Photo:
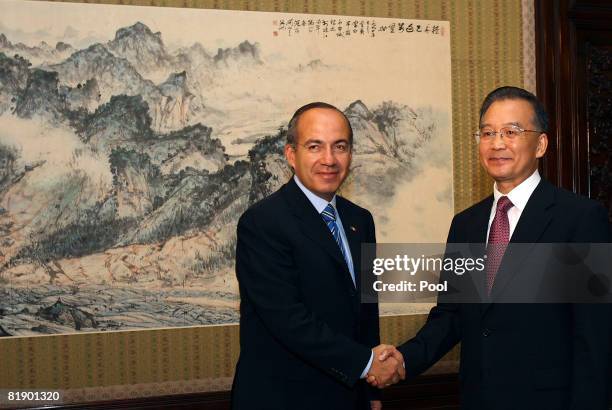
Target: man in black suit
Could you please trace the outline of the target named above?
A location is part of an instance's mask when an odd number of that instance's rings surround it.
[[[285,156],[296,175],[276,192],[248,209],[239,220],[237,231],[236,270],[241,296],[240,343],[241,349],[232,391],[232,408],[253,410],[338,409],[381,409],[377,390],[367,385],[364,379],[368,372],[387,383],[397,381],[404,376],[403,362],[392,358],[390,362],[373,361],[374,354],[386,348],[379,345],[378,305],[360,303],[360,244],[376,242],[372,215],[366,210],[335,194],[348,174],[351,159],[352,129],[345,114],[327,103],[312,103],[298,109],[289,123]]]
[[[555,187],[541,178],[538,172],[538,160],[546,153],[548,117],[542,105],[533,94],[516,87],[503,87],[493,91],[485,98],[480,113],[480,126],[477,135],[481,164],[495,181],[493,195],[455,216],[450,227],[448,243],[487,244],[487,273],[483,275],[484,303],[439,303],[430,312],[427,322],[414,338],[398,348],[406,362],[407,377],[418,375],[436,362],[455,345],[461,341],[460,381],[463,409],[532,410],[602,410],[607,409],[607,395],[611,333],[611,310],[609,304],[531,303],[497,303],[517,279],[510,258],[503,258],[505,246],[515,243],[609,243],[609,229],[606,210],[600,204]],[[489,251],[497,246],[502,251],[498,258]],[[379,357],[398,355],[392,349]]]

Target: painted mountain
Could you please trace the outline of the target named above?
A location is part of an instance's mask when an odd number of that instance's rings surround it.
[[[342,70],[319,59],[290,64],[267,58],[258,42],[245,40],[232,47],[210,51],[200,42],[174,49],[165,45],[160,32],[153,32],[143,22],[117,29],[114,39],[77,50],[67,43],[25,45],[0,34],[0,334],[6,336],[232,323],[238,320],[238,292],[234,272],[235,225],[245,208],[274,191],[292,175],[282,155],[287,117],[298,105],[299,90],[290,91],[297,101],[290,106],[276,96],[295,81],[314,81],[322,73]],[[393,230],[404,212],[421,212],[404,208],[410,203],[452,211],[449,150],[442,149],[449,137],[439,129],[448,127],[448,115],[429,107],[410,107],[397,101],[382,101],[370,106],[365,96],[343,107],[355,130],[353,172],[343,193],[362,205],[376,209],[380,239]],[[422,181],[424,173],[442,184],[434,205],[420,202],[414,191],[405,194],[406,186]],[[417,198],[397,204],[404,194]]]

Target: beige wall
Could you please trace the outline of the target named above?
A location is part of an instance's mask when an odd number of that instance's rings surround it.
[[[66,401],[103,400],[188,392],[225,390],[229,388],[238,352],[238,325],[124,332],[0,339],[0,385],[4,388],[43,388],[64,390]],[[455,211],[463,209],[490,193],[491,182],[481,169],[476,156],[476,147],[471,135],[476,128],[479,105],[484,95],[499,85],[516,85],[535,90],[535,67],[533,33],[533,6],[531,0],[417,0],[328,0],[324,1],[254,0],[231,1],[209,0],[156,0],[148,1],[98,1],[103,3],[332,14],[441,20],[449,20],[451,25],[454,175]],[[413,335],[425,320],[423,315],[386,317],[381,318],[381,337],[384,342],[397,343]],[[444,372],[457,370],[457,349],[448,355],[433,371]]]

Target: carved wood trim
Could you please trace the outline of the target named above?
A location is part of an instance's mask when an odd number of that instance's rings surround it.
[[[611,97],[612,85],[609,68],[602,54],[608,53],[612,44],[612,2],[599,0],[582,1],[576,0],[535,0],[537,92],[548,110],[551,121],[549,132],[549,151],[542,162],[541,169],[544,176],[557,185],[600,201],[609,209],[612,221],[612,201],[609,193],[611,189],[610,130],[609,121],[612,103]]]

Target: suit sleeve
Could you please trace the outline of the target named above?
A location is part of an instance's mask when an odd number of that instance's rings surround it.
[[[461,332],[459,306],[457,303],[443,303],[438,301],[437,305],[432,308],[429,314],[426,322],[414,338],[400,346],[399,349],[404,358],[406,369],[406,377],[411,378],[417,376],[426,370],[438,361],[460,341],[461,337]],[[455,217],[452,222],[447,241],[447,243],[456,243],[457,222]]]
[[[364,331],[365,339],[368,347],[372,348],[378,346],[380,343],[379,316],[379,310],[378,303],[364,303],[362,306],[363,317],[362,324]],[[366,243],[376,243],[375,226],[372,215],[368,211],[367,216],[367,224],[368,228],[366,238]],[[369,400],[381,400],[382,396],[380,389],[371,386],[367,383],[367,395]],[[370,271],[368,275],[373,275]]]
[[[364,338],[368,346],[372,348],[377,346],[380,344],[379,323],[379,308],[378,303],[362,303],[362,325]],[[366,243],[376,243],[375,228],[373,219],[371,214],[368,211],[367,218],[367,226],[369,227],[366,239]],[[374,273],[367,271],[368,277],[372,277]],[[371,285],[370,284],[369,280],[365,286]]]
[[[252,212],[247,211],[239,220],[237,231],[236,270],[241,289],[252,304],[256,313],[272,335],[290,351],[349,386],[355,385],[370,357],[371,349],[333,330],[301,301],[298,283],[298,272],[293,263],[292,250],[287,240],[273,224],[278,222],[254,217]]]
[[[571,396],[571,410],[598,410],[607,408],[610,382],[610,364],[612,337],[611,333],[612,321],[612,305],[604,303],[599,304],[576,304],[572,305],[573,354]],[[602,206],[593,206],[586,211],[578,227],[573,240],[578,243],[603,243],[610,242],[607,212]]]

